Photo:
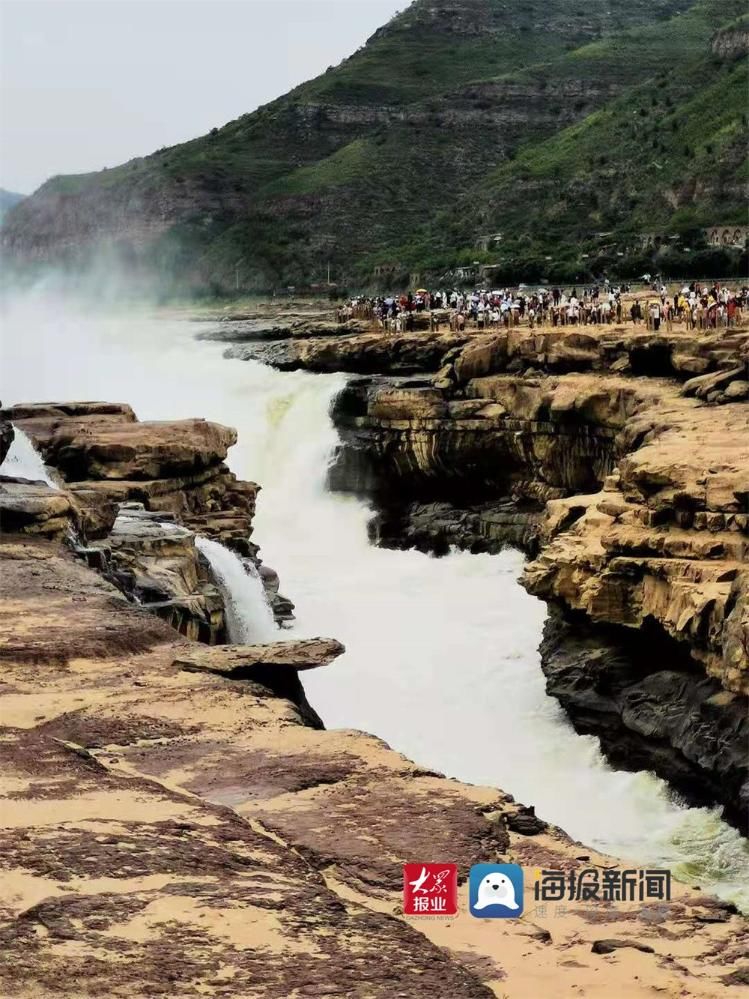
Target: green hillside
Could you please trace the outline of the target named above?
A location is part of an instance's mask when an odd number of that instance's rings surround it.
[[[551,272],[571,277],[610,270],[630,277],[656,265],[674,273],[709,273],[717,266],[739,273],[746,259],[711,253],[704,245],[703,229],[715,224],[747,225],[747,96],[749,92],[746,57],[724,59],[703,44],[705,24],[714,31],[731,5],[701,5],[665,27],[669,58],[663,61],[663,30],[635,32],[616,41],[617,56],[635,59],[629,43],[635,42],[638,65],[643,66],[650,52],[659,53],[645,82],[627,89],[622,96],[546,141],[524,144],[510,161],[487,175],[460,205],[457,223],[443,218],[412,245],[401,247],[401,256],[411,265],[442,267],[457,259],[496,263],[501,274],[519,270],[530,280],[550,272],[546,257],[553,256]],[[473,243],[476,232],[502,234],[489,251],[477,251]],[[673,27],[694,52],[673,60]],[[598,58],[608,46],[598,43],[573,54],[574,60]],[[664,247],[654,256],[649,242],[654,237]],[[732,30],[749,21],[743,17],[731,24]]]
[[[54,178],[12,212],[1,234],[5,251],[17,258],[81,261],[104,245],[143,268],[155,268],[174,287],[263,289],[322,280],[329,265],[339,283],[370,283],[382,267],[392,282],[415,270],[444,269],[474,258],[531,274],[551,255],[571,268],[601,252],[599,232],[614,232],[614,265],[623,244],[627,261],[638,256],[642,232],[686,233],[709,223],[738,221],[746,178],[741,138],[745,105],[745,61],[734,49],[745,25],[741,0],[417,0],[347,60],[280,99],[196,139],[97,174]],[[475,251],[480,233],[502,232],[501,250]],[[721,30],[728,41],[713,51],[713,40]]]

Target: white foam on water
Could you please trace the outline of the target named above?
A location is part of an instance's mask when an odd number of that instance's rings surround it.
[[[226,611],[228,639],[233,644],[260,644],[276,640],[280,637],[259,573],[251,566],[245,566],[238,555],[215,540],[196,536],[196,546],[209,562],[215,579],[222,592]]]
[[[11,477],[43,482],[54,489],[58,488],[42,458],[27,435],[20,429],[14,426],[14,438],[0,469],[0,474]]]

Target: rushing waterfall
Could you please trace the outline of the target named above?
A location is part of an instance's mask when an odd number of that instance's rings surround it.
[[[26,434],[17,427],[14,427],[14,439],[2,466],[2,474],[15,478],[21,478],[36,481],[42,481],[57,490],[57,485],[53,480],[41,457]]]
[[[254,567],[247,568],[236,554],[216,541],[199,536],[196,539],[196,546],[209,562],[214,576],[223,594],[226,611],[228,636],[231,642],[237,644],[258,644],[272,641],[279,638],[272,611],[267,599],[261,578]]]
[[[589,846],[651,866],[671,868],[677,875],[749,908],[749,853],[746,842],[710,808],[687,808],[652,774],[613,771],[602,758],[596,738],[577,735],[557,702],[547,696],[537,654],[546,608],[517,584],[523,557],[510,549],[496,556],[456,552],[438,560],[414,551],[386,551],[367,544],[367,504],[325,491],[326,465],[337,438],[329,417],[329,403],[345,382],[343,377],[275,371],[255,363],[223,360],[223,345],[192,339],[204,327],[197,323],[149,316],[131,308],[123,315],[95,315],[19,302],[6,307],[6,343],[0,375],[0,396],[6,403],[93,398],[129,401],[141,419],[174,419],[199,416],[237,427],[239,442],[229,453],[229,466],[238,476],[261,483],[254,537],[261,544],[264,561],[279,572],[283,589],[296,603],[296,636],[330,635],[344,642],[348,650],[334,665],[304,674],[306,694],[329,728],[356,728],[372,732],[420,763],[466,781],[504,788]],[[248,605],[267,613],[257,585],[232,553],[221,549],[220,575],[254,590]],[[84,358],[86,363],[65,364],[65,357]]]

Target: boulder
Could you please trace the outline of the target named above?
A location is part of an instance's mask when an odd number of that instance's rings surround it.
[[[745,366],[739,366],[728,370],[699,375],[685,382],[681,392],[686,396],[694,396],[704,399],[708,398],[711,393],[726,390],[732,381],[742,378],[746,371]]]
[[[507,333],[493,336],[485,336],[474,339],[465,346],[454,363],[454,371],[456,380],[459,385],[465,385],[474,378],[497,373],[503,370],[508,357]]]
[[[274,673],[279,675],[289,672],[305,671],[327,665],[345,652],[345,646],[333,639],[316,638],[270,643],[256,646],[224,645],[211,648],[196,647],[180,654],[173,663],[184,670],[209,672],[232,678],[252,678],[260,673]]]
[[[68,492],[54,489],[44,482],[0,476],[0,531],[5,534],[19,533],[60,540],[64,538],[72,528],[75,518],[74,505]]]
[[[744,400],[749,398],[749,381],[738,379],[728,384],[724,391],[725,396],[728,400],[733,401]]]
[[[236,431],[202,420],[187,420],[176,422],[150,423],[126,423],[103,421],[95,426],[68,425],[38,444],[46,462],[59,469],[68,482],[94,479],[134,481],[174,478],[198,473],[223,462],[230,446],[237,442]],[[25,421],[17,421],[20,427],[26,431]]]

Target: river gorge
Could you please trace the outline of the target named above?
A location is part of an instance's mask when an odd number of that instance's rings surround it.
[[[222,344],[195,338],[216,325],[135,310],[99,314],[35,295],[6,305],[7,336],[0,394],[5,404],[51,400],[96,399],[130,403],[141,420],[172,420],[198,416],[237,428],[239,441],[228,454],[232,472],[261,484],[253,537],[297,607],[290,638],[327,634],[341,640],[348,650],[334,666],[304,674],[305,693],[328,729],[358,729],[375,734],[420,764],[466,782],[503,787],[577,839],[607,853],[673,869],[674,875],[745,907],[749,906],[746,843],[714,807],[686,807],[662,780],[649,773],[614,770],[605,762],[594,735],[577,735],[558,702],[547,694],[538,654],[547,607],[518,584],[525,557],[509,547],[495,554],[451,550],[439,559],[420,552],[376,547],[367,539],[371,507],[361,499],[328,491],[327,470],[339,440],[329,410],[347,383],[346,375],[274,370],[256,361],[224,360]]]

